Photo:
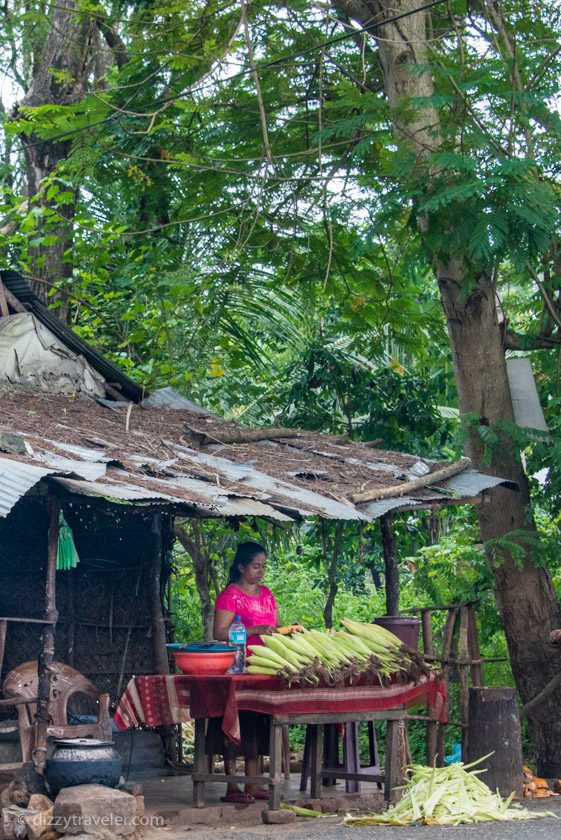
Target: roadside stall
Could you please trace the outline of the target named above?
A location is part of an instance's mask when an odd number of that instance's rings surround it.
[[[232,778],[222,774],[208,773],[204,744],[206,720],[215,717],[221,717],[224,734],[235,743],[239,743],[240,734],[238,712],[244,710],[271,715],[271,727],[269,775],[253,779],[243,776],[235,777],[241,782],[253,781],[269,785],[269,807],[275,810],[280,804],[281,760],[281,727],[299,723],[313,726],[311,789],[312,798],[320,796],[322,778],[329,774],[344,779],[351,775],[342,771],[326,771],[322,769],[323,749],[323,725],[330,723],[383,720],[387,722],[386,759],[384,782],[386,799],[391,800],[394,788],[401,782],[397,758],[397,739],[396,724],[404,719],[406,706],[426,702],[434,720],[442,720],[446,693],[442,678],[435,672],[416,681],[383,685],[349,685],[338,688],[332,687],[301,688],[283,686],[280,678],[254,675],[194,676],[153,676],[132,678],[115,713],[115,721],[120,728],[143,725],[150,726],[183,722],[190,716],[195,719],[194,804],[201,807],[205,803],[204,788],[206,781],[226,781]],[[380,774],[357,773],[362,781],[381,781]]]
[[[387,579],[395,578],[395,551],[390,518],[393,511],[483,502],[486,490],[504,482],[471,469],[468,458],[452,464],[381,450],[348,439],[283,428],[248,429],[222,419],[168,389],[149,396],[61,324],[12,276],[4,276],[10,312],[0,319],[0,550],[0,677],[27,659],[39,659],[32,757],[39,771],[44,765],[52,704],[51,681],[54,661],[66,661],[109,693],[114,705],[128,684],[115,719],[122,724],[168,727],[181,722],[189,712],[197,721],[196,772],[197,799],[204,799],[201,744],[203,720],[220,713],[234,737],[237,711],[257,707],[272,717],[271,804],[278,803],[278,743],[280,726],[297,718],[314,725],[313,788],[318,790],[321,722],[384,718],[389,721],[389,770],[386,774],[387,795],[395,778],[393,724],[404,716],[403,708],[415,698],[428,702],[435,720],[441,719],[443,685],[434,674],[406,685],[285,688],[267,677],[220,677],[212,682],[170,674],[166,644],[173,640],[169,610],[170,554],[176,519],[220,517],[232,522],[258,518],[284,526],[310,518],[333,522],[371,522],[382,517]],[[59,530],[67,524],[74,532],[80,565],[70,568],[59,563]],[[0,700],[0,710],[13,705],[14,697]]]

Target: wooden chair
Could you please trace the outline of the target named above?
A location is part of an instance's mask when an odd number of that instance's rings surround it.
[[[47,728],[47,737],[58,738],[79,738],[90,737],[107,741],[112,741],[111,719],[109,713],[109,695],[100,692],[87,678],[66,664],[55,661],[52,666],[50,714],[52,719]],[[20,665],[8,673],[3,683],[3,693],[6,698],[28,698],[29,702],[17,704],[20,741],[23,762],[31,761],[34,747],[36,702],[38,689],[38,661],[29,661]],[[73,725],[68,724],[68,706],[70,699],[78,695],[85,696],[96,709],[98,718],[96,722]]]

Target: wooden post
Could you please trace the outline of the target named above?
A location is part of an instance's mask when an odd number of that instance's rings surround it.
[[[205,738],[206,726],[206,720],[203,718],[196,718],[195,723],[194,754],[193,793],[194,806],[198,808],[204,807],[205,803],[205,787],[204,776],[206,772]]]
[[[282,725],[275,723],[275,717],[272,717],[270,727],[270,750],[269,773],[269,800],[268,802],[269,810],[276,810],[280,809],[281,797],[281,786],[282,744]]]
[[[311,778],[310,793],[312,798],[321,799],[322,781],[323,745],[324,737],[324,726],[320,723],[315,723],[311,728]]]
[[[522,754],[520,721],[514,688],[500,687],[471,687],[469,694],[469,734],[467,750],[463,760],[469,762],[488,754],[488,758],[477,768],[486,770],[482,778],[492,791],[498,789],[504,797],[513,792],[521,797],[523,778],[522,769],[523,759]]]
[[[56,609],[56,567],[58,548],[60,505],[59,498],[49,497],[50,521],[48,536],[45,612],[45,620],[49,622],[45,626],[42,636],[42,651],[39,657],[38,668],[38,699],[35,717],[36,722],[35,731],[35,745],[32,753],[37,772],[43,772],[46,755],[47,729],[50,717],[51,668],[54,658],[54,641],[56,624],[58,617],[58,613]]]
[[[163,553],[165,549],[163,538],[163,515],[159,512],[155,512],[152,518],[152,530],[153,540],[152,561],[150,567],[150,596],[152,640],[155,669],[155,673],[168,675],[170,672],[169,660],[166,645],[166,626],[164,612],[162,584]],[[179,726],[171,724],[172,725],[160,725],[159,732],[166,757],[173,762],[178,762],[180,758]]]
[[[469,712],[469,664],[464,664],[469,662],[468,627],[468,610],[466,605],[460,607],[459,657],[460,663],[458,663],[459,675],[459,692],[460,718],[462,725],[461,741],[462,749],[462,755],[467,755],[468,728]]]
[[[471,676],[473,686],[481,686],[484,684],[483,671],[483,666],[481,662],[481,656],[478,637],[475,609],[473,604],[466,605],[468,617],[468,637],[469,657],[474,663],[471,667]]]
[[[5,288],[2,281],[0,279],[0,313],[2,317],[9,317],[9,310],[6,297]]]
[[[387,513],[380,517],[380,523],[385,570],[386,612],[387,615],[397,615],[399,608],[399,580],[397,564],[397,551],[394,531],[393,528],[393,518],[391,513]]]
[[[0,685],[1,683],[2,669],[5,650],[6,639],[7,631],[7,620],[0,620]]]
[[[333,607],[338,589],[337,576],[337,571],[338,559],[343,530],[343,523],[338,522],[335,526],[331,556],[328,560],[328,535],[326,522],[322,520],[321,525],[324,560],[328,565],[327,569],[328,573],[328,594],[324,610],[324,622],[326,628],[332,628],[333,624]]]
[[[444,633],[442,651],[442,657],[445,662],[450,659],[454,635],[454,632],[458,610],[453,608],[448,611]],[[439,724],[437,738],[437,765],[442,767],[443,763],[445,740],[445,725]],[[444,664],[442,670],[447,689],[450,682],[450,676],[451,666],[448,664]]]
[[[423,651],[426,656],[434,656],[434,648],[431,618],[431,611],[428,609],[422,609],[421,614],[423,645]],[[435,761],[437,749],[437,735],[438,725],[436,721],[427,721],[426,746],[426,753],[427,765],[433,766]]]
[[[152,518],[153,552],[150,581],[151,590],[150,594],[153,650],[156,674],[170,674],[169,662],[166,645],[166,633],[165,620],[163,611],[161,585],[162,561],[162,513],[154,513]]]
[[[75,620],[75,592],[74,583],[75,569],[68,569],[66,572],[67,586],[68,610],[67,641],[67,659],[68,663],[71,667],[75,667],[75,631],[76,627]]]
[[[399,720],[395,719],[388,719],[387,726],[385,760],[384,785],[384,799],[388,802],[392,802],[395,798],[395,788],[401,783],[402,777],[401,769],[399,765],[398,747],[399,727],[398,729]]]

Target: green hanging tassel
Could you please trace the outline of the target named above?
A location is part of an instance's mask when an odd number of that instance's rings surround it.
[[[79,561],[79,557],[74,542],[72,531],[61,511],[59,519],[59,532],[57,550],[57,555],[56,570],[66,570],[77,567]]]

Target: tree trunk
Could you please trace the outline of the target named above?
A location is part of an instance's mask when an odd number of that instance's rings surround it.
[[[528,484],[520,459],[514,455],[510,441],[504,436],[493,450],[491,464],[483,463],[484,454],[480,434],[472,427],[467,442],[468,453],[476,466],[517,483],[519,492],[498,487],[491,492],[479,509],[479,519],[483,540],[492,541],[507,537],[519,547],[516,558],[503,549],[490,548],[489,560],[494,576],[496,598],[506,636],[514,678],[523,702],[527,703],[540,691],[559,668],[558,658],[547,653],[544,644],[550,631],[561,624],[561,615],[549,571],[534,564],[532,553],[538,538],[530,510]],[[482,424],[491,426],[499,420],[514,421],[501,334],[496,315],[494,284],[488,276],[479,275],[467,296],[464,291],[468,281],[459,264],[437,267],[438,279],[450,337],[461,413],[478,413]],[[555,710],[561,695],[557,693],[533,714],[540,717],[530,719],[540,774],[557,776],[561,769],[561,720]]]
[[[548,569],[535,566],[532,555],[537,537],[530,510],[528,486],[521,462],[505,434],[492,452],[490,464],[483,463],[484,449],[477,428],[471,428],[467,448],[474,465],[518,483],[519,492],[498,488],[489,493],[479,512],[482,535],[485,541],[504,540],[501,546],[490,547],[489,560],[495,582],[495,592],[507,640],[514,677],[522,699],[527,702],[543,688],[559,667],[557,658],[546,653],[544,643],[550,630],[561,624],[561,615]],[[501,420],[514,421],[504,355],[503,338],[496,316],[495,285],[490,274],[472,272],[467,256],[445,261],[440,256],[439,243],[446,239],[449,231],[428,229],[428,219],[421,219],[420,230],[431,253],[448,327],[461,413],[478,415],[482,424],[492,425]],[[410,97],[429,97],[433,92],[433,81],[429,72],[412,72],[411,64],[426,65],[426,12],[418,11],[390,24],[374,28],[375,21],[409,13],[419,5],[413,0],[335,0],[335,4],[379,39],[378,46],[385,91],[393,111],[396,137],[416,154],[419,174],[425,171],[428,186],[434,173],[428,154],[440,146],[439,115],[433,108],[411,108]],[[561,700],[560,690],[533,711],[532,730],[539,774],[555,777],[561,773],[561,718],[555,712]],[[505,546],[505,538],[518,546],[514,557]]]
[[[67,203],[57,204],[56,197],[47,200],[45,188],[49,179],[70,153],[72,138],[41,140],[34,134],[21,133],[20,137],[24,150],[26,169],[28,199],[44,211],[39,221],[39,235],[45,233],[56,236],[56,243],[30,248],[31,284],[35,293],[45,301],[53,283],[70,278],[72,271],[71,250],[73,238],[72,229],[77,193]],[[89,67],[90,45],[96,22],[88,15],[79,15],[72,0],[60,0],[51,10],[51,27],[43,49],[36,63],[36,69],[31,87],[17,107],[15,116],[19,118],[24,108],[52,105],[71,105],[81,100],[85,94]],[[67,315],[64,305],[59,313],[63,318]],[[60,189],[68,190],[66,185]]]
[[[192,524],[193,532],[193,540],[189,537],[180,525],[175,525],[174,534],[192,559],[196,586],[201,605],[201,618],[205,640],[212,640],[213,636],[214,612],[210,587],[210,570],[211,562],[202,544],[199,521],[193,520]]]
[[[324,623],[326,628],[330,629],[333,625],[333,608],[338,589],[337,574],[337,569],[340,549],[343,531],[343,523],[336,523],[333,535],[333,542],[331,550],[331,558],[329,558],[328,524],[323,520],[321,524],[322,532],[322,541],[324,562],[327,564],[328,578],[328,592],[325,606],[324,607]]]

